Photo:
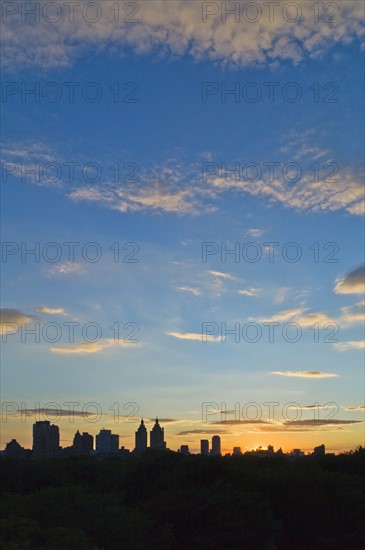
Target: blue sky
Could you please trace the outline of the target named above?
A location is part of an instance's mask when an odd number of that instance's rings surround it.
[[[363,159],[363,45],[360,38],[363,13],[358,2],[338,2],[337,23],[312,22],[308,4],[303,3],[303,19],[293,25],[278,14],[272,25],[263,17],[259,24],[209,17],[206,24],[201,21],[202,2],[139,2],[138,24],[115,25],[104,8],[102,20],[92,25],[78,12],[74,24],[63,18],[54,25],[41,16],[39,22],[21,21],[21,12],[7,17],[3,42],[2,129],[2,224],[3,236],[2,280],[3,334],[15,323],[20,330],[2,341],[3,400],[29,409],[26,423],[13,414],[3,425],[3,445],[12,437],[29,446],[35,403],[81,403],[98,402],[105,415],[93,425],[80,415],[72,424],[66,415],[59,421],[64,446],[78,427],[95,434],[104,425],[112,428],[131,449],[136,424],[113,421],[110,405],[137,402],[136,418],[159,416],[166,420],[167,443],[174,449],[187,442],[194,451],[205,434],[221,433],[225,451],[238,444],[244,449],[271,444],[289,450],[298,446],[308,450],[321,442],[334,451],[351,448],[363,442],[364,373],[363,368]],[[241,422],[220,424],[221,414],[211,415],[210,424],[202,422],[202,402],[227,403],[227,411],[254,401],[262,407],[261,425],[240,417]],[[263,332],[258,342],[236,341],[232,334],[222,343],[222,322],[228,329],[254,322]],[[27,329],[58,322],[63,337],[54,343],[41,336],[38,343],[30,336],[22,343],[21,323]],[[111,326],[119,322],[122,338],[138,324],[137,343],[113,343]],[[97,323],[103,332],[99,342],[86,342],[80,330],[88,323]],[[283,419],[282,410],[291,401],[302,406],[301,423]],[[281,327],[294,322],[303,334],[297,342],[284,341]],[[96,243],[101,256],[98,262],[86,261],[81,252],[86,243]],[[208,342],[201,341],[203,322],[215,323],[217,331]],[[275,421],[269,423],[264,402],[279,402]],[[97,103],[85,100],[81,91],[95,92],[94,82],[103,95]],[[39,242],[41,257],[21,256],[22,246],[32,248]],[[202,261],[202,251],[206,243],[217,243],[216,252]],[[24,87],[39,86],[40,98],[21,95]],[[267,323],[279,323],[274,341],[269,343]],[[332,418],[324,419],[329,413],[320,407],[332,402],[339,406]],[[241,257],[221,256],[222,248],[232,249],[237,244]],[[78,323],[74,342],[70,342],[66,322]],[[320,423],[311,424],[313,402],[319,404]],[[302,254],[297,262],[288,261],[295,250],[285,247],[291,241]],[[222,102],[221,90],[237,88],[239,102],[231,94]],[[206,82],[213,83],[214,94],[201,100]],[[70,102],[66,83],[75,82],[75,102]],[[114,101],[117,81],[122,100],[128,95],[136,102]],[[55,254],[55,243],[62,256],[53,263],[41,256]],[[71,261],[66,242],[80,243]],[[24,168],[39,168],[39,180],[24,173]],[[338,342],[323,342],[334,326]],[[275,98],[270,101],[267,83],[275,82]],[[256,103],[246,100],[256,90],[263,94]],[[271,262],[267,243],[276,242],[275,255]],[[262,255],[257,262],[247,261],[254,249]],[[294,90],[302,91],[299,101],[289,101]],[[115,245],[118,241],[121,261],[114,262]],[[62,94],[58,102],[47,101],[57,90]],[[319,343],[310,327],[318,322]],[[303,172],[294,182],[293,164]],[[240,171],[238,179],[230,171],[235,165]],[[74,163],[74,178],[70,178],[70,163]],[[13,246],[20,251],[3,256]],[[261,170],[256,180],[251,167]],[[268,164],[276,167],[271,179]],[[115,175],[116,162],[119,166],[119,182]]]

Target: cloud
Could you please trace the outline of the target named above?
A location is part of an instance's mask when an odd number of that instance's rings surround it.
[[[311,378],[323,378],[336,377],[339,375],[332,373],[327,373],[319,371],[272,371],[271,374],[290,377]]]
[[[228,280],[236,280],[235,277],[227,273],[217,271],[209,270],[209,273],[214,276],[220,278]]]
[[[336,280],[336,284],[333,291],[337,294],[363,294],[365,291],[365,265],[362,265],[349,273],[345,276]]]
[[[277,322],[282,322],[291,320],[294,318],[298,318],[300,315],[304,310],[300,308],[295,308],[297,309],[286,310],[282,311],[277,314],[270,317],[258,319],[256,318],[250,318],[250,320],[252,320],[263,323],[264,322],[270,323]]]
[[[280,312],[270,317],[264,318],[249,318],[251,320],[263,323],[286,322],[294,322],[304,328],[311,327],[313,324],[318,323],[322,325],[330,324],[337,325],[336,319],[333,318],[322,312],[312,312],[306,313],[309,309],[301,308],[295,308],[297,309],[285,310]]]
[[[37,309],[38,312],[51,315],[59,315],[66,316],[68,315],[63,308],[53,308],[45,307],[41,307]]]
[[[14,413],[14,416],[24,416],[28,417],[41,415],[47,419],[47,417],[66,417],[71,418],[75,416],[76,417],[86,418],[103,416],[110,417],[116,416],[113,414],[101,412],[90,412],[87,410],[83,411],[77,410],[70,408],[70,410],[66,410],[59,408],[37,408],[35,409],[21,409]],[[117,416],[124,418],[130,418],[129,415],[124,415],[120,414]]]
[[[342,326],[350,325],[360,323],[364,323],[365,318],[364,303],[361,301],[352,306],[346,307],[341,308],[341,315],[339,320]]]
[[[3,22],[3,64],[6,69],[37,67],[45,69],[64,68],[71,66],[81,55],[102,50],[120,55],[131,49],[137,55],[151,54],[178,57],[187,55],[196,60],[207,60],[237,67],[245,67],[255,65],[269,65],[285,61],[297,65],[309,58],[315,59],[323,56],[333,47],[339,44],[347,45],[356,40],[360,42],[363,32],[363,4],[357,0],[344,1],[336,17],[336,23],[316,22],[311,9],[312,1],[300,1],[301,15],[295,23],[286,21],[283,16],[281,6],[277,6],[273,21],[267,6],[262,5],[262,13],[257,22],[252,22],[252,14],[241,9],[240,20],[238,24],[233,16],[222,13],[224,3],[213,3],[218,9],[217,13],[202,19],[202,3],[182,0],[145,2],[138,3],[138,11],[133,15],[134,23],[125,22],[118,25],[114,21],[115,11],[108,8],[117,2],[100,3],[102,9],[99,21],[92,23],[82,16],[85,0],[78,0],[73,23],[69,22],[69,12],[62,0],[56,0],[60,7],[61,19],[51,23],[43,16],[35,26],[31,18],[22,21],[20,12]],[[119,7],[120,20],[124,19],[126,15],[121,1]]]
[[[166,424],[171,423],[177,423],[181,422],[181,420],[165,418],[159,418],[158,416],[158,420],[160,424],[162,423]],[[154,418],[150,418],[146,420],[148,421],[146,422],[152,422],[154,423],[156,419]]]
[[[314,323],[327,324],[336,324],[336,320],[327,316],[325,313],[319,312],[312,312],[314,313],[309,313],[305,315],[298,317],[297,321],[300,326],[305,327],[311,327]]]
[[[280,203],[285,207],[300,211],[310,211],[316,213],[345,209],[351,215],[361,215],[365,212],[363,184],[360,177],[352,173],[350,169],[342,169],[342,179],[335,185],[327,182],[315,183],[310,176],[304,176],[295,184],[279,180],[269,181],[268,178],[253,182],[239,181],[229,177],[223,180],[215,175],[207,176],[207,182],[201,183],[201,169],[194,164],[171,168],[162,164],[154,175],[150,168],[149,173],[140,178],[142,184],[110,184],[102,186],[85,186],[73,190],[67,195],[72,201],[95,203],[101,206],[124,213],[129,211],[134,212],[163,212],[173,214],[195,216],[214,212],[218,209],[215,203],[225,194],[230,191],[243,195],[249,195],[273,204]]]
[[[239,289],[238,294],[246,296],[254,297],[258,295],[259,289],[255,288],[250,288],[248,289],[240,290]]]
[[[246,194],[263,199],[272,204],[279,203],[285,207],[300,211],[309,211],[315,213],[319,213],[327,211],[335,211],[343,209],[353,215],[361,215],[365,213],[364,191],[361,176],[356,173],[349,167],[345,167],[336,183],[327,181],[317,182],[313,181],[313,177],[309,175],[303,175],[293,186],[284,180],[274,179],[270,181],[268,174],[260,180],[254,181],[236,180],[234,176],[223,178],[213,172],[207,176],[207,180],[213,190],[217,193],[222,193],[231,190],[237,193]]]
[[[261,180],[256,181],[236,180],[235,176],[228,174],[225,178],[219,177],[219,170],[211,172],[202,181],[202,164],[196,160],[189,163],[172,158],[156,165],[140,167],[139,182],[123,182],[123,184],[106,181],[101,184],[79,186],[66,190],[66,181],[56,183],[65,190],[66,195],[71,201],[79,203],[83,202],[90,203],[122,213],[133,212],[165,213],[188,216],[196,216],[215,212],[218,208],[218,202],[226,194],[231,191],[243,196],[249,195],[273,204],[278,203],[295,210],[317,212],[344,210],[353,215],[360,215],[365,212],[363,184],[361,177],[350,167],[344,167],[341,172],[341,177],[335,185],[332,181],[314,182],[312,175],[304,175],[296,184],[278,179],[270,179],[269,174],[264,173]],[[34,151],[28,146],[13,144],[6,149],[12,152],[4,159],[10,163],[27,161],[34,162],[38,152],[40,162],[47,153],[39,146],[39,151]],[[262,230],[258,228],[252,228],[247,231],[256,237]],[[69,273],[71,268],[64,263],[62,273]],[[302,145],[301,154],[305,154],[309,147]],[[314,140],[313,136],[305,135],[305,139]],[[56,159],[60,163],[65,160],[61,157]],[[16,158],[16,152],[22,156]],[[53,151],[50,157],[55,158]],[[58,274],[56,269],[53,274]]]
[[[37,318],[32,315],[26,314],[16,309],[9,309],[5,308],[0,310],[0,334],[7,333],[8,329],[12,330],[16,330],[19,326],[23,324],[27,324],[35,320]]]
[[[254,238],[258,238],[263,235],[264,231],[262,229],[256,228],[252,228],[247,231],[247,235]]]
[[[214,337],[210,335],[199,333],[187,333],[173,332],[169,332],[168,335],[179,339],[196,341],[205,342],[207,341],[216,342],[220,341],[220,337]]]
[[[235,420],[223,420],[215,422],[209,422],[209,424],[218,425],[224,424],[231,425],[241,424],[246,425],[246,424],[250,425],[261,424],[265,424],[269,423],[268,421],[260,420],[242,420],[239,419]]]
[[[188,189],[184,191],[180,191],[163,187],[159,182],[155,182],[142,186],[138,189],[127,189],[121,188],[103,189],[95,187],[86,187],[74,190],[69,194],[69,198],[76,202],[94,202],[99,205],[108,207],[121,213],[151,211],[168,213],[197,215],[199,212],[198,200],[194,197],[194,191]]]
[[[37,409],[22,409],[18,411],[17,415],[24,415],[28,417],[30,416],[37,415],[60,417],[70,417],[74,416],[78,417],[82,417],[99,416],[100,413],[94,413],[86,411],[71,410],[67,410],[52,408],[41,408]],[[108,417],[112,415],[107,414]],[[101,413],[104,415],[106,413]]]
[[[56,347],[52,347],[51,350],[54,353],[69,355],[75,354],[77,355],[98,353],[104,349],[101,343],[84,343],[83,344],[79,344],[72,346]]]
[[[138,344],[132,342],[124,341],[120,340],[116,342],[111,338],[109,339],[104,339],[97,342],[91,342],[81,343],[70,346],[52,347],[51,352],[60,354],[69,355],[78,355],[99,353],[116,345],[118,346],[125,347],[135,346]]]
[[[66,262],[61,264],[60,264],[48,269],[46,273],[50,276],[63,275],[82,275],[85,271],[82,265],[76,262]]]
[[[50,150],[48,146],[40,142],[20,142],[18,143],[10,142],[7,144],[2,144],[2,151],[3,159],[6,159],[10,162],[15,160],[19,161],[20,160],[31,162],[52,162],[56,160],[54,152]]]
[[[284,422],[284,426],[314,426],[337,425],[344,425],[351,424],[360,423],[363,421],[357,420],[351,420],[329,419],[318,420],[316,419],[307,419],[305,420],[290,420]]]
[[[276,292],[274,298],[274,303],[278,303],[276,304],[282,303],[285,299],[287,295],[290,290],[290,288],[284,287],[280,287]]]
[[[305,410],[322,409],[326,409],[328,408],[328,404],[324,405],[316,404],[312,404],[314,405],[301,405],[300,408],[301,410]],[[291,406],[287,408],[289,409],[293,409],[297,410],[297,406]]]
[[[198,434],[205,435],[212,435],[210,434],[216,435],[221,434],[225,434],[228,432],[225,430],[219,429],[213,430],[205,429],[196,429],[194,430],[182,431],[176,434],[177,435],[194,435]]]
[[[183,287],[178,287],[178,290],[184,292],[190,293],[196,296],[200,296],[201,295],[201,291],[197,288],[182,286]]]
[[[296,433],[311,432],[315,432],[344,431],[344,425],[340,424],[320,425],[312,425],[301,425],[287,426],[283,425],[279,426],[274,425],[270,426],[261,426],[257,427],[254,431],[258,432],[273,433]]]
[[[334,346],[335,350],[341,352],[352,350],[361,350],[365,348],[365,341],[346,341],[348,342],[343,342],[335,343]]]
[[[365,405],[362,405],[358,406],[345,408],[346,411],[358,411],[356,410],[364,411],[365,409]]]

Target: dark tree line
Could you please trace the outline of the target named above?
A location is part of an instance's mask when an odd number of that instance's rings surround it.
[[[365,547],[365,450],[361,448],[346,454],[288,461],[285,457],[259,458],[253,456],[231,457],[182,456],[176,453],[148,451],[138,458],[95,460],[91,458],[41,461],[17,461],[1,458],[1,548],[8,550],[48,549],[61,550],[163,550],[233,548],[252,550],[279,550],[283,549],[323,550]]]

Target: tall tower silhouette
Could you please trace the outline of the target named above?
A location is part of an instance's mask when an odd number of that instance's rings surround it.
[[[142,417],[141,422],[141,423],[138,429],[135,433],[135,451],[136,453],[140,453],[147,449],[147,430],[144,424],[144,421]]]
[[[157,416],[156,419],[155,424],[150,432],[150,448],[152,449],[156,449],[165,450],[166,448],[166,444],[164,440],[164,428],[162,428],[159,424]]]
[[[33,443],[32,458],[54,458],[58,456],[60,452],[59,439],[59,428],[55,425],[51,425],[49,421],[38,421],[33,424]]]

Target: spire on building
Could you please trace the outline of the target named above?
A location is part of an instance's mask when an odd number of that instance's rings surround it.
[[[135,453],[138,454],[142,452],[147,449],[147,430],[144,424],[144,421],[142,417],[141,422],[141,423],[139,427],[135,433]]]
[[[158,421],[158,417],[156,417],[156,419],[155,424],[150,432],[150,445],[151,449],[166,449],[166,444],[164,440],[164,428],[161,428]]]

